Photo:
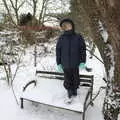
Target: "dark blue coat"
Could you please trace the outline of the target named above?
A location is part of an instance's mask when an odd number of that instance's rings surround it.
[[[62,64],[63,68],[74,68],[78,67],[80,63],[85,63],[86,61],[86,46],[84,40],[81,35],[80,35],[76,33],[71,30],[69,31],[65,31],[59,38],[57,42],[56,49],[56,57],[57,65]]]

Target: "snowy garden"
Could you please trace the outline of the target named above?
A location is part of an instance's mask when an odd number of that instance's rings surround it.
[[[6,120],[57,120],[55,119],[62,120],[120,120],[120,61],[120,40],[120,20],[119,16],[120,6],[120,0],[91,0],[89,3],[88,0],[13,0],[0,0],[0,71],[0,114],[1,119]],[[83,69],[79,66],[79,80],[80,84],[77,90],[77,96],[72,97],[71,101],[67,102],[68,94],[64,87],[64,73],[60,71],[56,61],[56,47],[59,36],[65,32],[67,29],[60,25],[60,21],[65,18],[69,18],[74,22],[75,26],[75,32],[82,35],[85,41],[86,47],[86,62]],[[71,22],[72,30],[74,29],[74,25]]]
[[[80,113],[69,112],[69,111],[47,106],[45,106],[41,104],[28,102],[27,100],[25,103],[25,108],[23,109],[20,108],[20,97],[22,93],[23,86],[28,82],[32,80],[36,79],[36,73],[35,75],[36,70],[41,70],[46,71],[57,72],[57,68],[55,54],[55,49],[57,38],[58,37],[54,37],[49,40],[49,42],[41,43],[37,44],[36,48],[37,54],[36,63],[36,67],[34,67],[35,59],[34,59],[35,54],[34,53],[35,45],[29,46],[26,48],[24,48],[24,51],[18,53],[18,56],[22,56],[15,59],[20,60],[20,64],[14,63],[10,66],[10,76],[12,77],[9,82],[13,84],[12,88],[7,85],[6,78],[6,72],[3,66],[1,66],[1,70],[0,77],[1,75],[0,86],[1,98],[0,103],[2,107],[1,107],[0,111],[3,119],[7,120],[12,119],[23,119],[31,119],[29,120],[38,119],[45,120],[49,118],[49,119],[53,120],[54,119],[61,119],[65,120],[70,119],[80,119]],[[97,94],[100,88],[101,87],[105,87],[106,85],[103,79],[105,75],[104,65],[95,57],[93,55],[91,60],[90,57],[91,55],[89,51],[87,53],[87,61],[86,63],[87,67],[92,69],[91,73],[86,71],[87,70],[80,70],[80,74],[89,74],[94,75],[94,83],[93,98]],[[99,116],[100,120],[103,120],[102,110],[105,93],[105,89],[103,89],[95,100],[94,102],[94,106],[92,107],[90,106],[86,114],[86,119],[91,119],[91,120],[95,119]],[[42,88],[47,89],[50,87],[54,87],[54,91],[60,84],[58,82],[58,86],[49,83],[49,80],[45,82],[49,84],[46,86],[42,86]],[[9,34],[13,34],[12,38],[16,41],[16,44],[18,42],[19,38],[17,31],[14,35],[12,32]],[[97,47],[95,49],[94,55],[95,55],[102,61],[100,54]],[[12,60],[8,62],[10,62],[14,60],[14,56],[6,55],[6,60]],[[53,99],[60,99],[59,94],[58,93],[61,91],[57,91],[57,96],[53,96]],[[15,45],[13,48],[17,47],[18,48],[23,50],[22,46]],[[64,102],[64,100],[67,95],[68,94],[64,94],[61,98]],[[3,35],[7,33],[9,33],[9,31],[1,32]],[[40,93],[39,88],[36,94],[39,96]],[[2,46],[5,41],[5,39],[4,38],[1,43]],[[28,89],[32,90],[34,86],[32,86]],[[13,49],[14,53],[16,52],[16,49]],[[49,102],[49,98],[45,98],[48,100]],[[87,42],[85,43],[89,46]],[[50,94],[54,94],[54,92]]]

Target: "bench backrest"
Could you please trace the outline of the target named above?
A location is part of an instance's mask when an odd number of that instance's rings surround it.
[[[36,73],[36,75],[39,75],[41,77],[53,79],[64,80],[64,73],[54,72],[45,71],[41,71],[37,70]],[[92,75],[79,75],[80,81],[80,85],[83,86],[92,87],[93,90],[93,84],[94,76]]]

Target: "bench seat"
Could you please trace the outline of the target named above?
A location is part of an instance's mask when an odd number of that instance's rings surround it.
[[[86,96],[87,95],[89,91],[89,87],[83,87],[83,86],[78,89],[78,95],[75,99],[74,97],[72,104],[69,104],[69,105],[65,103],[65,100],[67,96],[67,93],[63,86],[63,81],[52,79],[42,78],[42,77],[40,78],[39,76],[39,80],[37,80],[38,82],[36,87],[32,89],[29,89],[22,93],[21,98],[24,98],[22,99],[27,100],[37,102],[39,103],[48,105],[61,108],[78,112],[83,112],[84,110],[84,104]]]

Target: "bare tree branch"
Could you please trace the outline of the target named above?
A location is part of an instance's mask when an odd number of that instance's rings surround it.
[[[12,23],[16,25],[16,24],[13,19],[10,11],[7,4],[6,0],[2,0],[5,7],[9,16],[11,21],[12,21]]]
[[[13,1],[11,0],[10,1],[10,2],[14,10],[16,7],[14,5]]]
[[[2,0],[4,4],[5,7],[12,22],[13,23],[16,25],[19,23],[19,10],[24,5],[25,2],[25,0],[24,1],[21,1],[21,0],[15,0],[14,2],[13,0],[9,0],[10,1]],[[15,16],[16,16],[17,24],[15,23],[15,21],[13,20],[12,13],[11,13],[12,12],[8,6],[7,2],[10,2],[11,8],[13,9]],[[17,4],[20,3],[20,5]],[[20,3],[21,2],[21,3]]]
[[[33,8],[33,5],[30,1],[30,0],[25,1],[27,2],[27,4]]]
[[[26,1],[25,0],[18,6],[18,10],[23,6]]]
[[[42,23],[43,25],[44,18],[47,8],[48,2],[51,0],[43,0],[42,7],[42,8],[39,15],[39,24]]]

